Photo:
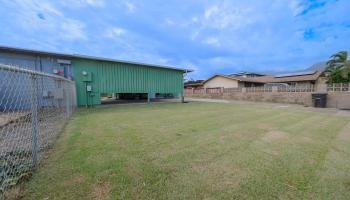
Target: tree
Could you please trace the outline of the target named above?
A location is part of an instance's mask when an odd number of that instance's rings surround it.
[[[345,51],[341,51],[331,56],[330,59],[327,63],[327,67],[325,71],[326,74],[328,78],[328,82],[331,83],[337,83],[350,82],[350,61],[346,59],[348,58],[348,53]]]

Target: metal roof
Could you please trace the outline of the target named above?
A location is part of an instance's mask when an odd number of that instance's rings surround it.
[[[312,70],[314,71],[305,71],[297,72],[287,73],[283,74],[275,75],[276,78],[288,77],[295,76],[300,76],[311,75],[316,73],[316,70]]]
[[[311,81],[315,81],[321,76],[322,72],[323,71],[316,71],[313,73],[309,72],[297,73],[291,73],[283,75],[278,77],[270,75],[255,77],[249,77],[231,76],[227,76],[219,74],[216,74],[212,76],[205,81],[202,83],[204,83],[212,79],[217,76],[219,76],[234,80],[243,81],[241,82],[261,83],[281,83],[290,82]]]
[[[37,50],[24,48],[11,47],[7,46],[1,46],[0,44],[0,51],[5,50],[9,52],[26,53],[43,55],[56,56],[73,59],[71,58],[79,58],[92,60],[103,61],[114,62],[130,64],[139,65],[150,67],[161,68],[177,70],[182,71],[186,73],[189,72],[193,72],[193,70],[191,69],[187,69],[174,67],[162,65],[154,64],[150,64],[139,62],[121,60],[117,59],[100,57],[92,56],[77,54],[62,53],[58,52],[46,51]]]
[[[263,76],[266,74],[252,72],[242,71],[241,72],[233,73],[226,75],[229,76],[236,76],[251,75]]]

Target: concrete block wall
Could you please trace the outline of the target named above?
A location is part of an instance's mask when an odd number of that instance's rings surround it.
[[[202,92],[193,92],[195,91],[185,93],[185,97],[210,98],[215,99],[240,100],[245,101],[266,102],[281,103],[298,104],[308,106],[313,106],[312,95],[313,92],[309,91],[297,92],[291,92],[279,91],[277,87],[272,87],[272,90],[268,91],[260,91],[250,92],[244,87],[239,90],[235,91],[227,90],[227,93],[222,92],[214,93],[207,93],[203,90]],[[317,92],[324,92],[328,93],[327,98],[327,107],[332,108],[346,109],[350,109],[350,91],[340,89],[334,92],[334,90],[327,92],[327,85],[322,83],[316,89]]]
[[[282,103],[299,104],[307,106],[312,106],[312,104],[311,93],[307,92],[297,92],[293,93],[281,92],[254,92],[250,93],[246,92],[234,92],[233,93],[229,93],[207,94],[186,94],[187,97],[208,98],[216,99],[239,100],[246,101],[265,102]]]
[[[350,109],[350,92],[328,92],[327,99],[327,107],[343,109]]]

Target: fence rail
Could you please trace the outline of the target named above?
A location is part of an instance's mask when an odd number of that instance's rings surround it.
[[[231,93],[238,92],[242,92],[242,87],[238,87],[236,88],[226,88],[222,89],[224,90],[224,93]]]
[[[272,89],[274,88],[270,87],[246,87],[245,90],[247,92],[272,92]]]
[[[186,89],[185,88],[184,93],[188,95],[197,94],[216,94],[229,93],[246,92],[250,93],[269,92],[317,92],[315,86],[274,86],[276,87],[272,86],[267,87],[265,86],[263,87],[248,87],[226,88],[222,88],[218,87],[216,88],[212,88]],[[350,92],[350,83],[334,83],[336,84],[332,84],[324,85],[327,89],[328,92]],[[324,92],[324,89],[321,91],[319,92]]]
[[[304,86],[306,87],[298,86],[263,86],[261,87],[247,87],[227,88],[221,88],[223,87],[212,88],[186,89],[185,88],[184,93],[188,95],[195,94],[212,94],[231,93],[235,93],[239,92],[246,93],[244,92],[251,93],[258,93],[265,92],[263,93],[274,92],[315,92],[315,87],[313,86]]]
[[[66,121],[76,109],[76,94],[74,82],[59,76],[8,65],[0,64],[0,198],[4,197],[4,193],[8,188],[17,184],[31,174],[31,171],[43,157],[44,154],[51,145],[61,130]]]
[[[350,92],[350,84],[348,83],[336,83],[332,84],[328,84],[327,87],[327,91],[332,92]]]
[[[315,87],[313,86],[304,86],[306,87],[300,86],[291,87],[285,86],[278,86],[278,87],[277,91],[280,92],[315,92]]]

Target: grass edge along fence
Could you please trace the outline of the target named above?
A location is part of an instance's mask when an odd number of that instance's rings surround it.
[[[74,80],[72,81],[63,77],[10,65],[0,64],[0,200],[6,196],[6,190],[16,185],[31,176],[32,171],[55,140],[66,122],[76,109],[76,93]]]

